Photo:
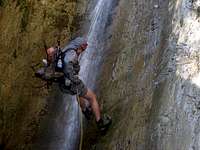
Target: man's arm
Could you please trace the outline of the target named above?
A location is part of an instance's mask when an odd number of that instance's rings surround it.
[[[52,69],[48,67],[46,68],[47,67],[43,67],[39,69],[35,72],[35,76],[43,80],[48,81],[57,81],[64,76],[64,73],[60,72],[56,72],[52,73]]]

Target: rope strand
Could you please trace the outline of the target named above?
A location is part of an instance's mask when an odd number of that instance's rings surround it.
[[[79,107],[79,113],[80,121],[80,125],[81,130],[80,133],[81,131],[80,135],[81,134],[79,146],[79,150],[82,150],[83,138],[83,123],[82,114],[81,110],[80,99],[78,95],[78,91],[76,96],[78,101]]]

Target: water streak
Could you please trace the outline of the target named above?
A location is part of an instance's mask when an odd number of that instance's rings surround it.
[[[81,68],[80,75],[82,80],[92,89],[96,88],[95,87],[95,83],[102,64],[102,59],[105,53],[105,44],[106,26],[108,22],[109,16],[111,12],[112,2],[112,0],[99,0],[95,8],[92,13],[91,20],[91,25],[89,29],[87,40],[88,40],[88,47],[86,51],[81,58]]]

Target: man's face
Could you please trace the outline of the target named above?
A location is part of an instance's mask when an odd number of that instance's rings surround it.
[[[84,52],[87,48],[88,44],[84,44],[80,46],[80,49],[79,47],[77,51],[79,55],[81,53]]]

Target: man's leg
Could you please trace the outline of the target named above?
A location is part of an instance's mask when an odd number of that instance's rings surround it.
[[[84,85],[85,84],[80,84],[79,88],[80,90],[80,100],[86,99],[87,100],[88,100],[91,106],[91,107],[96,119],[97,127],[102,131],[103,131],[107,130],[109,126],[110,126],[112,122],[111,117],[105,114],[102,117],[100,113],[100,108],[96,98],[96,96],[91,90],[86,88]]]
[[[88,89],[86,95],[85,95],[81,97],[80,96],[80,101],[82,99],[83,101],[83,98],[87,99],[89,101],[92,108],[92,110],[95,116],[97,123],[99,121],[101,117],[100,114],[100,110],[99,105],[97,101],[96,96],[90,89]]]
[[[79,97],[81,109],[83,113],[87,120],[90,120],[91,118],[92,113],[92,109],[90,104],[89,101],[82,97]]]

